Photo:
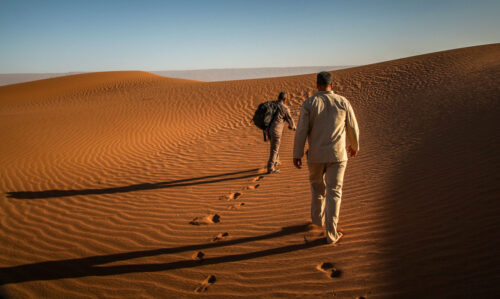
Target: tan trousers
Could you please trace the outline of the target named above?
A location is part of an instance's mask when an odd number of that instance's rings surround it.
[[[309,171],[309,177],[312,195],[311,208],[311,218],[313,223],[317,225],[326,227],[326,236],[328,244],[334,242],[339,238],[337,230],[341,200],[343,180],[345,169],[346,169],[347,161],[342,162],[324,163],[308,163]]]
[[[279,150],[281,142],[281,138],[283,130],[283,123],[278,123],[280,124],[273,124],[269,129],[268,133],[270,144],[270,153],[267,165],[267,169],[271,171],[276,169],[276,164],[278,163],[279,159]]]

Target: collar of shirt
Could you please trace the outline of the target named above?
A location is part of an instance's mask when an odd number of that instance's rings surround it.
[[[318,93],[323,94],[331,94],[335,93],[331,90],[329,91],[318,91]]]

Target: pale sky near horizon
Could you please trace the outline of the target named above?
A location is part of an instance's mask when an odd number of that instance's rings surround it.
[[[0,0],[0,73],[35,73],[128,70],[142,70],[147,71],[219,68],[360,65],[455,48],[500,42],[500,1],[483,0],[473,1],[452,0],[414,1],[329,1],[269,0],[197,1],[193,0],[177,1],[10,1]]]

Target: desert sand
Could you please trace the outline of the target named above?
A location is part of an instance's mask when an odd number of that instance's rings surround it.
[[[280,174],[264,175],[269,143],[263,143],[261,132],[250,122],[258,103],[275,98],[281,90],[290,92],[292,116],[297,120],[301,102],[315,91],[315,74],[286,77],[225,82],[205,82],[166,78],[146,72],[106,72],[74,75],[0,87],[0,204],[1,208],[0,253],[0,281],[4,295],[14,298],[91,298],[258,297],[336,297],[340,298],[449,297],[473,298],[498,296],[500,259],[498,248],[500,199],[500,43],[433,53],[333,72],[336,92],[346,96],[354,107],[361,130],[361,152],[348,162],[339,225],[345,236],[337,246],[326,245],[320,231],[310,228],[308,169],[296,170],[292,164],[293,133],[286,128],[280,153],[282,163]]]

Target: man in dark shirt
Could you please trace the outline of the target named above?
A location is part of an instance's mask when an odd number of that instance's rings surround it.
[[[278,154],[285,121],[289,124],[288,128],[294,130],[296,129],[294,121],[291,116],[290,111],[287,105],[288,99],[288,94],[282,91],[279,95],[277,102],[277,110],[271,123],[268,129],[268,134],[270,141],[270,155],[267,166],[268,173],[275,173],[279,171],[276,167],[280,164],[279,159],[279,154]]]

